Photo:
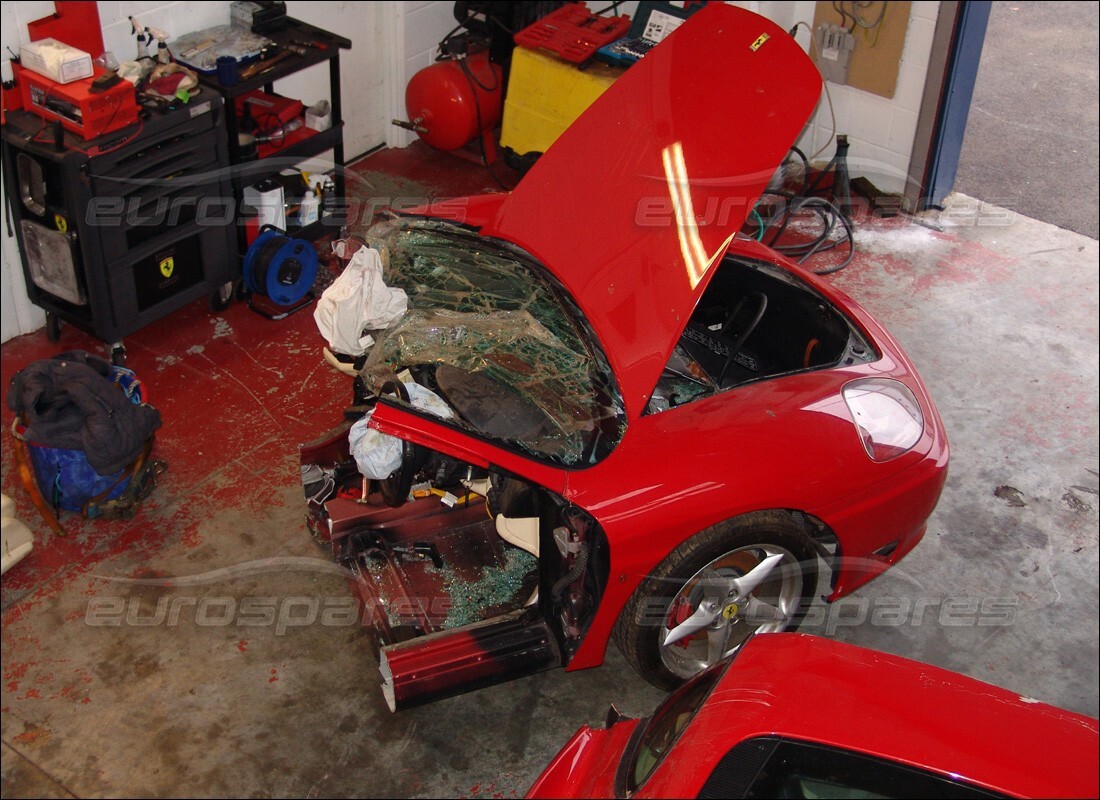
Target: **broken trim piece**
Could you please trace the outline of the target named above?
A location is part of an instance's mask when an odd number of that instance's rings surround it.
[[[524,609],[495,619],[454,630],[444,631],[382,648],[379,660],[383,694],[391,712],[533,674],[562,665],[562,658],[554,633],[533,609]]]

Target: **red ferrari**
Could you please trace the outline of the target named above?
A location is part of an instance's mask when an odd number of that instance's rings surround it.
[[[407,293],[408,311],[375,338],[356,379],[360,402],[343,426],[300,450],[310,529],[344,567],[378,642],[384,693],[392,710],[561,665],[570,670],[600,665],[612,637],[640,673],[658,686],[673,687],[736,650],[750,632],[793,629],[818,593],[833,602],[895,564],[919,542],[945,480],[949,452],[941,420],[917,373],[897,343],[864,309],[817,277],[739,231],[817,102],[822,81],[811,61],[787,33],[759,15],[715,2],[702,9],[623,76],[553,145],[512,192],[443,203],[374,224],[365,237],[383,265],[385,283]]]
[[[905,659],[818,637],[786,633],[751,637],[735,655],[692,678],[667,698],[650,717],[640,720],[621,718],[612,706],[606,729],[580,728],[531,787],[527,797],[869,798],[1098,797],[1098,720],[1059,709],[959,674]]]

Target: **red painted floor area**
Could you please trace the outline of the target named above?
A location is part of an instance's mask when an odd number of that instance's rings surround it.
[[[272,486],[285,486],[297,479],[297,446],[336,425],[351,397],[350,381],[321,361],[322,340],[309,307],[280,321],[269,321],[237,302],[221,313],[212,313],[204,301],[198,301],[126,338],[127,364],[142,379],[150,403],[160,410],[163,420],[154,455],[170,464],[160,483],[132,520],[82,520],[79,515],[61,512],[67,536],[50,536],[19,480],[8,432],[3,446],[2,477],[4,492],[15,499],[18,516],[36,531],[35,550],[3,577],[0,599],[5,610],[32,594],[61,588],[71,573],[82,574],[113,553],[154,554],[163,547],[195,546],[195,524],[213,509],[235,507],[260,513],[272,497]],[[417,143],[403,150],[379,151],[352,165],[348,177],[349,196],[378,208],[496,190],[497,184],[485,167]],[[106,355],[105,344],[72,326],[63,326],[59,343],[48,342],[44,329],[3,343],[0,376],[5,393],[13,375],[33,361],[76,348]],[[517,175],[500,162],[493,170],[509,186]],[[10,431],[14,415],[4,406],[4,431]],[[363,227],[366,207],[360,206],[356,229]]]
[[[499,159],[487,167],[480,162],[480,154],[468,149],[452,152],[435,151],[420,140],[416,140],[407,148],[383,149],[369,155],[350,167],[349,186],[354,186],[358,177],[368,187],[387,178],[399,181],[412,187],[423,187],[443,197],[457,197],[513,188],[520,175]],[[400,197],[376,199],[399,201]]]

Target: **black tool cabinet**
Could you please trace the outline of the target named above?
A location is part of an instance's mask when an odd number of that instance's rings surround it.
[[[71,324],[110,344],[117,363],[124,357],[122,338],[207,294],[214,308],[225,307],[240,271],[235,232],[237,213],[229,165],[223,99],[213,91],[204,91],[186,106],[166,112],[154,112],[138,124],[87,142],[66,132],[60,142],[38,116],[24,112],[8,112],[2,134],[5,189],[10,210],[10,226],[18,240],[29,299],[47,312],[47,336],[56,342],[62,322]]]

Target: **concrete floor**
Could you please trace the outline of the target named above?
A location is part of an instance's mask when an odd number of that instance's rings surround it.
[[[128,339],[129,357],[165,418],[157,449],[171,469],[132,522],[86,522],[68,515],[66,539],[37,532],[35,552],[2,579],[2,788],[4,796],[519,797],[577,725],[599,723],[611,701],[630,714],[646,714],[663,695],[638,678],[614,648],[601,668],[571,674],[558,670],[392,715],[385,706],[368,640],[346,618],[347,584],[305,532],[295,447],[334,426],[350,396],[347,380],[321,364],[320,337],[308,312],[270,323],[238,304],[217,315],[199,302]],[[880,318],[908,350],[938,403],[953,447],[950,479],[924,541],[898,567],[825,613],[811,631],[945,666],[1059,706],[1098,716],[1098,317],[1097,241],[957,196],[941,218],[942,233],[898,219],[861,225],[857,260],[830,279]],[[492,182],[478,169],[414,149],[409,156],[381,154],[360,167],[359,197],[430,197],[488,188]],[[97,349],[97,342],[69,327],[56,347],[40,331],[2,346],[2,384],[27,363],[66,348]],[[3,486],[31,526],[39,522],[13,472],[11,448],[4,441]]]
[[[1094,238],[1100,237],[1100,223],[1090,189],[1083,197],[1078,187],[1095,187],[1100,179],[1100,81],[1096,63],[1100,57],[1100,5],[1077,2],[1021,2],[1017,0],[997,0],[992,6],[964,139],[955,186],[957,191]]]

